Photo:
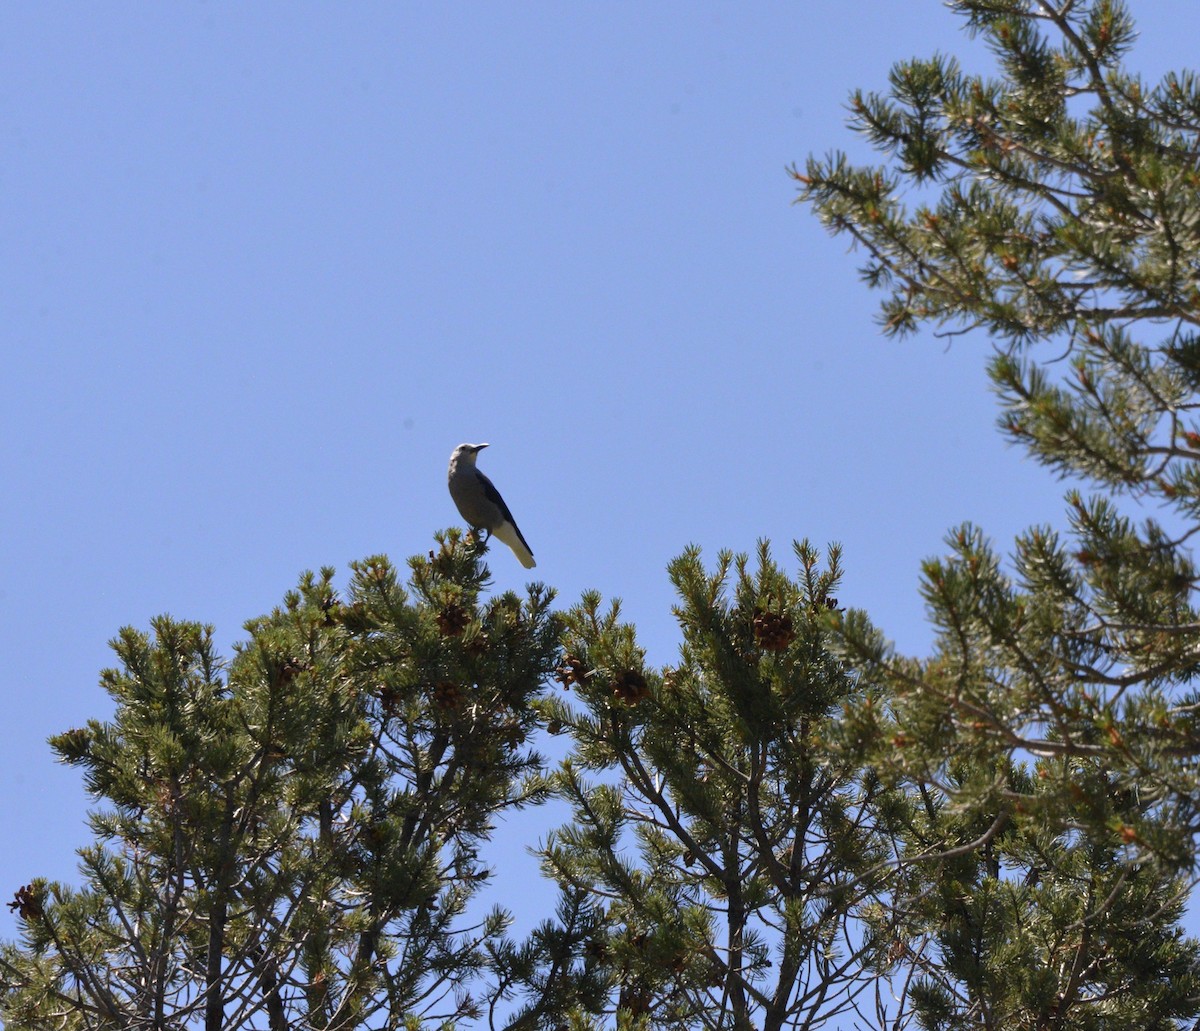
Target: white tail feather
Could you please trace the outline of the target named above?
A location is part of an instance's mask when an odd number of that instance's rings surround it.
[[[534,568],[536,563],[532,554],[521,538],[515,526],[507,520],[491,532],[494,536],[510,547],[522,565],[527,569]]]

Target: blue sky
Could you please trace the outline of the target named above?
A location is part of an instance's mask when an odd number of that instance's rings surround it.
[[[952,525],[970,518],[1003,544],[1029,522],[1062,522],[1061,486],[998,437],[984,371],[984,339],[885,341],[852,256],[793,201],[785,165],[837,147],[867,155],[843,124],[849,90],[882,87],[893,60],[947,50],[980,67],[988,60],[937,0],[787,3],[255,4],[8,4],[0,8],[0,209],[3,221],[0,538],[7,572],[0,593],[0,677],[7,711],[0,727],[0,900],[36,875],[72,880],[87,802],[76,772],[54,765],[45,737],[112,711],[96,680],[116,629],[163,612],[213,623],[226,652],[246,619],[270,609],[302,570],[384,552],[401,562],[458,519],[444,485],[447,456],[460,441],[491,441],[480,465],[498,482],[563,605],[591,587],[622,597],[654,664],[670,662],[678,641],[664,565],[688,543],[747,550],[766,535],[786,560],[792,538],[842,542],[848,573],[841,601],[867,610],[904,649],[920,652],[930,638],[917,592],[918,566]],[[1200,8],[1184,0],[1134,4],[1143,36],[1129,63],[1153,76],[1194,63]],[[527,581],[515,558],[500,550],[491,557],[497,590]],[[497,861],[522,854],[520,835],[506,834]],[[0,909],[0,938],[13,933],[8,909]]]

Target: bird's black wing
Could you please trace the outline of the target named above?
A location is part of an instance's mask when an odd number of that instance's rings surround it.
[[[476,474],[483,489],[484,496],[498,508],[505,519],[509,522],[513,522],[511,513],[507,505],[497,489],[489,478],[482,471],[476,470]]]
[[[517,535],[526,548],[532,555],[532,550],[529,546],[504,500],[490,479],[483,472],[475,469],[483,488],[485,497],[498,507],[504,519],[511,524]]]

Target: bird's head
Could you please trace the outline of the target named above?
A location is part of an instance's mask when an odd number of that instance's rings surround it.
[[[489,446],[488,443],[473,444],[469,443],[459,444],[452,456],[452,461],[465,460],[473,464],[479,451]]]

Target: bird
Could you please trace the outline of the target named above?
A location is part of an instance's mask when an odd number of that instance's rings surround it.
[[[510,548],[525,568],[534,568],[536,564],[532,553],[504,500],[489,478],[476,468],[477,453],[490,445],[464,443],[455,448],[450,459],[448,474],[449,491],[461,515],[470,526],[486,531],[489,537],[494,535]]]

